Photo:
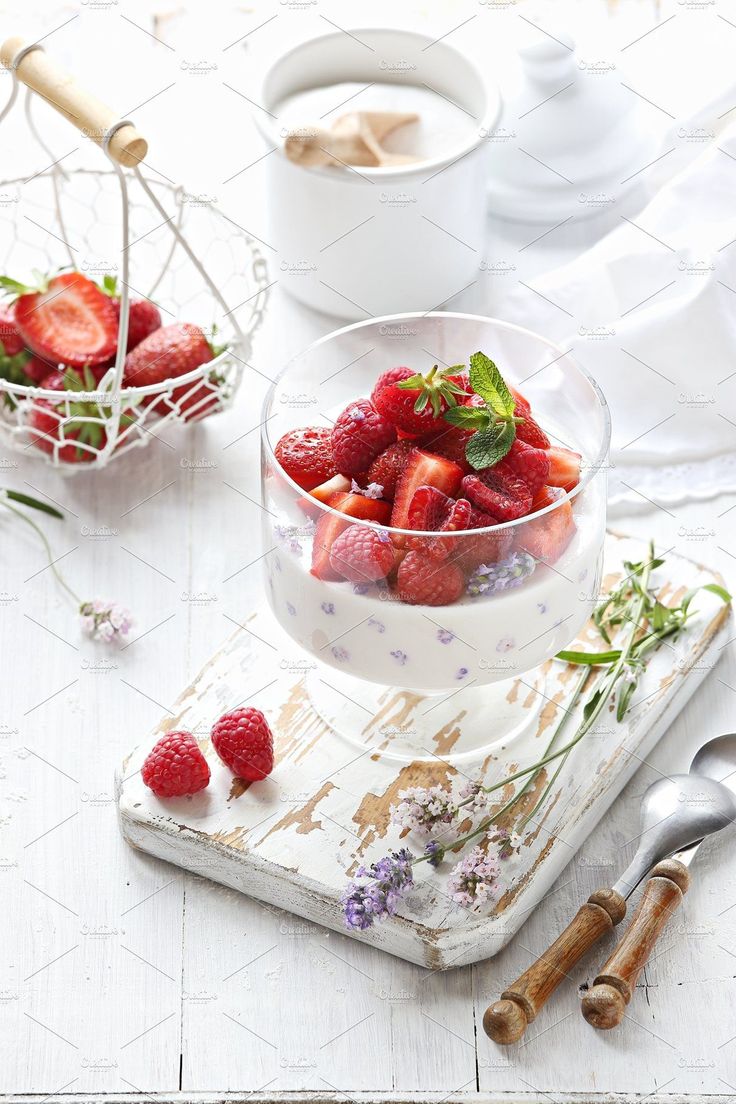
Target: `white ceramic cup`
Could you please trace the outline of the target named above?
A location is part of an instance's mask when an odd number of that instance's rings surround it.
[[[395,29],[360,29],[326,34],[285,51],[268,69],[258,90],[256,122],[272,153],[266,159],[270,230],[269,239],[278,251],[275,275],[282,286],[303,303],[337,317],[354,320],[395,312],[428,311],[448,303],[475,278],[484,250],[488,139],[500,111],[501,101],[497,87],[489,85],[476,66],[449,44],[412,31]],[[458,145],[442,156],[403,166],[351,169],[344,167],[305,168],[288,160],[283,150],[286,129],[275,117],[284,98],[304,90],[344,82],[377,82],[427,86],[463,109],[473,120],[472,135],[458,136]],[[371,107],[368,94],[345,106],[345,111]]]

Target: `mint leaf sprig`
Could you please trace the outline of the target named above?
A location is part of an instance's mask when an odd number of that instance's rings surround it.
[[[510,450],[516,437],[516,425],[524,419],[515,416],[516,402],[497,366],[489,357],[479,351],[470,357],[470,384],[474,391],[484,401],[482,406],[461,406],[453,405],[444,413],[444,419],[452,425],[473,432],[466,447],[466,459],[476,471],[500,463]]]

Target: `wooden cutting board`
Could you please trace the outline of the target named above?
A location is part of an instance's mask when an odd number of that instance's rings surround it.
[[[304,660],[265,608],[256,612],[208,663],[153,732],[127,757],[118,774],[117,796],[123,836],[138,849],[331,928],[345,931],[339,900],[347,881],[359,863],[371,863],[401,845],[421,852],[422,845],[390,823],[390,807],[407,786],[450,782],[457,774],[447,760],[400,762],[371,747],[362,751],[336,736],[312,710],[305,683]],[[416,869],[416,885],[396,916],[355,936],[404,959],[439,970],[494,956],[522,924],[718,659],[730,609],[707,592],[693,602],[698,611],[685,634],[653,655],[625,722],[619,725],[610,711],[573,751],[540,812],[523,835],[518,856],[504,864],[505,890],[491,913],[474,914],[454,904],[444,892],[449,864],[434,873],[425,862]],[[269,780],[249,786],[232,777],[210,749],[209,732],[214,719],[247,700],[265,711],[274,731],[277,763]],[[494,782],[538,758],[570,697],[578,670],[551,660],[546,666],[545,702],[541,711],[530,673],[510,684],[510,693],[522,708],[538,712],[538,722],[505,753],[486,757],[483,776]],[[194,732],[210,762],[213,777],[207,789],[194,797],[160,801],[143,785],[139,770],[151,746],[165,731],[182,728]],[[663,602],[677,601],[687,588],[722,579],[708,568],[670,553],[659,574]],[[621,579],[623,560],[641,561],[647,552],[642,542],[609,533],[606,543],[604,575],[607,587]],[[547,780],[544,773],[517,808],[520,819],[532,806]],[[594,647],[595,632],[589,626],[580,637],[583,647]],[[511,786],[497,792],[503,800],[512,795]],[[462,724],[462,703],[458,701],[458,724]]]

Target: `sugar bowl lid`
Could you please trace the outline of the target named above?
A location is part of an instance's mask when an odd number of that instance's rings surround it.
[[[624,84],[613,60],[585,60],[576,50],[574,40],[565,32],[550,34],[537,31],[518,47],[519,64],[515,75],[504,88],[504,111],[498,127],[487,136],[493,153],[489,159],[489,190],[491,214],[506,218],[537,222],[593,213],[601,205],[614,202],[629,190],[641,169],[657,155],[661,142],[641,99]]]

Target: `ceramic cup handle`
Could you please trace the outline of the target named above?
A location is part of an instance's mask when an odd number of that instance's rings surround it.
[[[594,892],[557,939],[520,978],[503,992],[500,999],[486,1010],[483,1020],[484,1030],[493,1041],[502,1045],[508,1045],[519,1040],[528,1026],[570,970],[604,933],[611,930],[625,915],[626,903],[623,897],[613,889],[602,889]]]
[[[79,86],[72,76],[50,59],[42,49],[34,48],[16,61],[23,50],[32,45],[18,35],[5,40],[0,48],[0,61],[6,69],[14,68],[18,80],[34,91],[96,144],[102,146],[106,133],[121,119],[117,113]],[[130,122],[125,124],[112,135],[108,145],[109,155],[122,166],[131,167],[140,163],[147,154],[147,142]]]

